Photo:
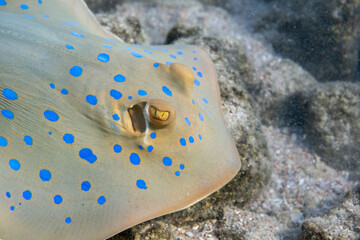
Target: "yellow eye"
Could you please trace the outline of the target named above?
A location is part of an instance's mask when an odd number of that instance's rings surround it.
[[[148,102],[147,107],[148,114],[150,122],[151,123],[156,125],[161,126],[169,125],[173,120],[175,116],[175,112],[173,108],[169,103],[162,100],[157,99],[153,99]]]
[[[151,117],[161,121],[166,121],[169,117],[169,112],[165,111],[161,111],[152,106],[149,106],[149,113]]]

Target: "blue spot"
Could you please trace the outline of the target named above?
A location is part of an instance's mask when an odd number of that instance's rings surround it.
[[[6,196],[7,198],[11,198],[11,196],[10,192],[6,192]]]
[[[110,59],[109,55],[105,53],[102,53],[98,55],[97,58],[99,61],[104,62],[108,62]]]
[[[31,136],[24,136],[24,137],[23,141],[28,145],[32,145],[33,144],[33,140]]]
[[[64,88],[64,89],[61,90],[61,92],[63,95],[67,95],[68,94],[68,90]]]
[[[7,88],[3,89],[2,93],[4,97],[10,100],[16,100],[18,97],[17,93],[11,89]]]
[[[180,171],[176,171],[175,174],[176,176],[180,176]]]
[[[113,40],[108,38],[105,38],[106,40],[114,44],[115,44],[117,43]]]
[[[195,78],[194,83],[195,85],[200,86],[200,82],[196,79]]]
[[[43,17],[48,18],[50,16],[46,15],[43,15]]]
[[[122,97],[122,93],[114,89],[110,90],[110,96],[111,96],[115,99],[117,100],[121,98]]]
[[[158,49],[157,48],[156,46],[150,46],[150,48],[154,49]]]
[[[39,175],[40,179],[45,182],[48,181],[50,181],[52,177],[51,173],[50,171],[46,169],[42,169],[41,171],[40,169]]]
[[[160,49],[165,52],[168,52],[168,50],[164,48]]]
[[[87,148],[84,148],[80,150],[79,153],[80,158],[81,158],[87,161],[91,164],[92,164],[97,160],[97,156],[94,154],[93,153],[91,149]]]
[[[14,114],[9,110],[3,109],[5,110],[1,110],[1,115],[2,113],[3,117],[10,119],[13,119],[14,118]]]
[[[65,223],[70,224],[72,221],[70,217],[68,217],[65,219]]]
[[[200,113],[199,112],[199,117],[201,121],[204,121],[204,118],[202,114]]]
[[[179,55],[183,55],[183,52],[179,51],[177,51],[178,56]]]
[[[186,140],[183,138],[180,139],[180,143],[182,146],[186,146]]]
[[[192,104],[195,104],[195,102],[193,98],[192,100]]]
[[[130,101],[133,97],[132,96],[128,96],[128,98]]]
[[[14,206],[10,206],[10,210],[13,211],[15,210],[15,207]]]
[[[203,76],[201,72],[197,72],[197,74],[200,78],[201,77]]]
[[[52,135],[52,132],[48,132],[49,135]]]
[[[192,143],[194,143],[194,139],[191,135],[189,138],[189,142]]]
[[[174,59],[176,59],[176,56],[171,54],[169,56]]]
[[[103,47],[110,49],[113,47],[109,45],[105,45],[104,43]]]
[[[125,46],[125,50],[126,49],[133,52],[134,50],[131,48],[127,46]]]
[[[100,196],[97,201],[99,205],[103,205],[106,201],[106,198],[104,196]]]
[[[136,57],[138,58],[142,58],[144,56],[136,52],[132,52],[131,54]]]
[[[69,20],[68,19],[68,23],[75,26],[80,26],[78,24]]]
[[[0,136],[0,147],[6,147],[7,145],[7,141],[4,137]]]
[[[162,160],[164,165],[167,166],[171,166],[172,164],[172,159],[166,156],[167,157],[162,158],[164,159]]]
[[[71,32],[72,35],[82,38],[84,38],[84,35],[81,34],[76,32]]]
[[[81,190],[85,191],[89,191],[91,187],[91,185],[89,181],[83,181],[81,184]]]
[[[180,164],[180,169],[183,170],[184,170],[185,167],[184,164]]]
[[[122,147],[120,145],[116,144],[115,144],[113,148],[114,152],[116,153],[120,153],[122,151]]]
[[[168,61],[166,61],[166,65],[171,65],[172,62]]]
[[[196,67],[191,68],[195,71],[197,70]]]
[[[152,54],[152,51],[145,49],[144,48],[144,52],[149,53],[147,54]]]
[[[79,77],[82,73],[82,71],[83,71],[81,67],[77,66],[73,66],[69,71],[70,74],[75,77]]]
[[[197,57],[194,57],[194,60],[198,60]]]
[[[202,140],[202,135],[199,134],[199,139]]]
[[[120,120],[120,118],[118,114],[113,114],[112,116],[113,120],[118,121]]]
[[[116,74],[118,75],[114,76],[114,81],[117,82],[124,82],[126,80],[125,76],[124,76],[120,74]]]
[[[0,6],[5,6],[7,3],[5,0],[0,0]]]
[[[92,95],[88,95],[87,97],[86,95],[86,100],[89,104],[94,105],[98,104],[97,103],[97,99],[96,96]]]
[[[196,51],[194,50],[191,52],[196,53]]]
[[[140,189],[143,189],[145,190],[149,187],[146,186],[146,182],[144,180],[140,179],[139,178],[136,182],[136,186]]]
[[[138,154],[136,153],[131,153],[130,158],[129,156],[130,162],[134,165],[139,165],[141,161],[141,160]]]
[[[143,146],[141,145],[139,145],[139,149],[142,150],[143,150]]]
[[[152,65],[156,68],[159,67],[159,63],[155,63]]]
[[[38,3],[41,4],[42,4],[42,0],[38,0]]]
[[[153,133],[150,133],[150,137],[153,139],[157,138],[156,137],[156,133],[155,132],[151,132]]]
[[[25,10],[29,8],[28,5],[24,4],[21,4],[20,7],[21,9]]]
[[[34,16],[25,14],[22,16],[30,18],[34,18]]]
[[[191,124],[188,118],[185,118],[185,121],[188,126],[192,125]]]
[[[54,198],[54,203],[57,204],[61,204],[63,201],[63,199],[61,195],[55,195]]]
[[[153,152],[151,151],[155,148],[151,145],[149,145],[147,149],[148,152]]]
[[[16,160],[16,159],[13,159],[9,160],[9,165],[12,170],[17,171],[20,169],[20,165],[19,161]]]
[[[65,143],[70,144],[74,143],[74,136],[72,134],[66,133],[65,135],[64,133],[63,139]]]
[[[163,85],[162,90],[166,95],[171,96],[172,96],[172,94],[171,90],[168,90],[170,89],[165,86],[164,87]]]
[[[147,95],[147,92],[144,90],[138,90],[138,95],[143,96]]]
[[[50,121],[55,122],[59,120],[59,117],[57,113],[53,111],[49,110],[45,110],[47,111],[44,111],[44,115],[46,119]]]
[[[64,46],[68,49],[73,49],[75,48],[71,45],[67,44]]]
[[[208,104],[208,100],[205,98],[201,99],[205,102],[204,103]]]
[[[26,200],[30,200],[32,198],[32,194],[30,190],[27,190],[23,192],[23,198]]]
[[[52,89],[56,88],[55,87],[54,83],[50,83],[50,88]]]

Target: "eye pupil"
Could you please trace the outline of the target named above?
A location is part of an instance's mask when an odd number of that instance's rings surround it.
[[[175,118],[176,113],[172,105],[169,103],[165,101],[158,99],[153,99],[148,102],[146,106],[147,116],[149,121],[152,125],[154,127],[163,127],[168,125],[172,123]]]
[[[150,106],[150,114],[152,118],[162,121],[166,121],[169,117],[169,112],[165,111],[161,111],[152,106]]]

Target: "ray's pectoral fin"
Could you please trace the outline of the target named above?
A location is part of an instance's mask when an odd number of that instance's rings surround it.
[[[96,35],[106,37],[113,40],[122,41],[119,37],[104,29],[98,22],[96,18],[87,6],[84,0],[80,0],[76,1],[72,0],[59,0],[59,7],[67,8],[63,10],[65,11],[61,11],[54,7],[58,6],[53,6],[54,11],[59,12],[63,15],[66,11],[68,15],[69,13],[69,17],[72,18],[82,26],[88,31]]]
[[[100,25],[95,17],[89,9],[86,4],[84,0],[67,0],[45,1],[32,1],[10,0],[0,0],[1,10],[18,14],[22,13],[26,13],[26,16],[32,17],[40,14],[45,16],[55,23],[60,21],[67,25],[73,25],[79,27],[79,30],[83,31],[87,31],[92,34],[108,38],[114,40],[118,41],[123,42],[120,38],[110,32],[106,30]]]

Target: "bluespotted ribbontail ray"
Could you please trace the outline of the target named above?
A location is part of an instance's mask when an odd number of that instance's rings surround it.
[[[78,0],[0,0],[0,213],[0,238],[4,240],[19,239],[104,239],[146,220],[182,209],[200,200],[229,182],[241,167],[237,150],[225,126],[221,110],[219,91],[213,64],[205,52],[195,46],[142,46],[125,44],[99,26],[83,2]]]

